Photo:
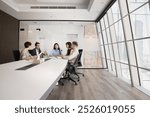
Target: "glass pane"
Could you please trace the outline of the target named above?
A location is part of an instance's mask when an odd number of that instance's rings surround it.
[[[110,45],[111,41],[111,38],[109,28],[107,28],[106,32],[107,30],[107,36],[108,42]]]
[[[116,38],[116,33],[114,25],[110,27],[111,32],[112,40],[113,43],[117,41]]]
[[[143,40],[139,40],[135,41],[137,56],[139,66],[145,68],[149,68],[150,70],[150,39],[147,39]]]
[[[131,69],[133,81],[134,86],[139,86],[139,80],[138,76],[137,67],[132,67],[131,65]]]
[[[117,44],[113,44],[114,52],[115,60],[118,61],[119,61],[119,55],[118,48]]]
[[[140,73],[141,83],[142,87],[143,87],[148,90],[150,90],[150,71],[145,70],[141,69],[140,68]]]
[[[104,19],[102,18],[100,22],[101,22],[102,30],[106,29],[105,28]]]
[[[85,38],[83,39],[85,40],[80,39],[80,40],[77,38],[80,45],[82,44],[85,45],[83,49],[84,49],[84,53],[83,64],[84,62],[83,66],[86,68],[97,68],[103,66],[101,65],[100,50],[100,44],[99,39],[97,34],[96,25],[97,24],[94,23],[90,24],[85,24],[84,27],[84,33],[83,33]],[[68,39],[74,39],[74,38],[69,36]],[[57,41],[56,39],[55,41]]]
[[[107,60],[108,66],[109,71],[112,71],[111,62],[110,60]]]
[[[117,42],[124,41],[125,39],[124,40],[124,35],[122,26],[122,22],[120,20],[119,22],[115,24],[115,28],[117,40]]]
[[[147,0],[128,0],[129,8],[130,11],[132,11],[139,7],[145,3],[149,1]]]
[[[110,59],[110,55],[108,45],[105,45],[106,53],[107,60],[108,59]]]
[[[104,44],[108,44],[107,39],[106,32],[107,31],[103,30],[103,34]]]
[[[121,72],[121,64],[116,62],[117,71],[118,77],[121,77],[122,73]]]
[[[110,8],[107,13],[109,22],[110,26],[111,25],[114,23],[113,18],[112,10]]]
[[[120,58],[120,62],[127,63],[128,63],[127,55],[125,43],[120,43],[118,44],[119,46],[119,52]]]
[[[131,41],[127,43],[128,47],[129,53],[130,64],[136,66],[138,66],[136,64],[135,53],[133,45],[133,41]]]
[[[112,45],[109,45],[110,55],[110,59],[113,60],[114,60],[113,54],[113,50]]]
[[[129,20],[129,17],[127,16],[123,19],[125,31],[127,41],[128,40],[132,40],[131,28]]]
[[[118,21],[121,17],[120,12],[118,1],[116,1],[112,7],[111,6],[113,16],[114,22]]]
[[[115,65],[114,61],[111,61],[112,65],[112,70],[115,74],[116,72]]]
[[[128,80],[130,80],[130,76],[129,67],[128,65],[121,64],[122,76],[123,77]]]
[[[134,35],[135,40],[137,38],[150,37],[150,21],[149,23],[150,19],[150,13],[149,6],[148,4],[144,6],[131,14],[131,21]]]
[[[108,22],[107,13],[104,17],[106,29],[108,26]]]

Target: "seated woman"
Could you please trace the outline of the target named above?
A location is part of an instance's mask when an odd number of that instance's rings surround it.
[[[78,43],[75,41],[73,41],[71,45],[72,45],[72,48],[69,56],[68,54],[67,56],[65,55],[60,56],[64,59],[66,59],[70,62],[68,63],[72,63],[70,64],[74,63],[79,53],[78,50]]]
[[[61,55],[61,53],[62,55],[61,50],[58,43],[55,43],[53,49],[49,54],[49,56],[53,56],[56,57]]]
[[[66,46],[67,50],[66,56],[69,56],[70,55],[72,50],[72,46],[71,42],[66,42]]]
[[[24,43],[24,47],[25,47],[21,52],[21,59],[24,60],[33,60],[34,58],[29,52],[31,44],[32,46],[31,42],[28,42],[28,41]]]

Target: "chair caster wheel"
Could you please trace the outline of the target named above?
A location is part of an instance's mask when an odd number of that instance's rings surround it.
[[[64,83],[60,82],[58,82],[59,85],[64,86]]]
[[[75,85],[78,85],[76,82]]]
[[[82,76],[84,77],[84,73]]]

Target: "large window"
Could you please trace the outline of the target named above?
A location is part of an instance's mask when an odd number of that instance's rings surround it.
[[[150,8],[148,0],[117,0],[110,8],[99,22],[101,25],[102,33],[104,41],[104,47],[107,49],[104,51],[106,54],[106,59],[108,66],[108,70],[111,72],[116,73],[116,74],[119,78],[123,78],[125,81],[129,81],[132,85],[136,87],[137,86],[145,89],[150,91]]]
[[[135,12],[131,13],[131,21],[133,30],[134,38],[136,39],[146,37],[150,37],[150,15],[149,4],[147,4],[137,10]]]
[[[150,22],[150,16],[149,3],[145,3],[149,0],[145,0],[141,1],[141,4],[135,5],[135,7],[138,7],[134,12],[130,13],[131,20],[131,24],[133,31],[133,38],[135,43],[135,47],[138,66],[137,65],[139,72],[139,80],[141,84],[141,88],[142,87],[150,91],[150,58],[150,25],[149,20]],[[130,3],[129,4],[130,6]],[[142,4],[142,7],[141,5]]]
[[[101,20],[100,22],[102,27],[102,32],[104,40],[104,46],[106,50],[106,57],[108,65],[108,69],[113,73],[114,73],[121,78],[125,79],[130,80],[129,68],[127,64],[128,64],[127,53],[125,42],[125,38],[123,30],[122,22],[121,17],[119,5],[118,1],[114,3],[114,4],[104,16]]]
[[[129,8],[130,11],[132,11],[136,9],[145,3],[149,1],[147,0],[128,0]]]

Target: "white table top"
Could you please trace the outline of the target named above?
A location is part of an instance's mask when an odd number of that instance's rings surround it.
[[[65,69],[67,64],[67,60],[59,59],[52,59],[50,60],[45,62],[31,68],[27,70],[15,70],[17,69],[24,66],[31,64],[31,62],[23,60],[22,61],[14,62],[3,64],[0,65],[0,100],[33,100],[46,99],[49,94],[51,91],[56,85],[56,84],[60,78],[61,74],[63,73]]]

